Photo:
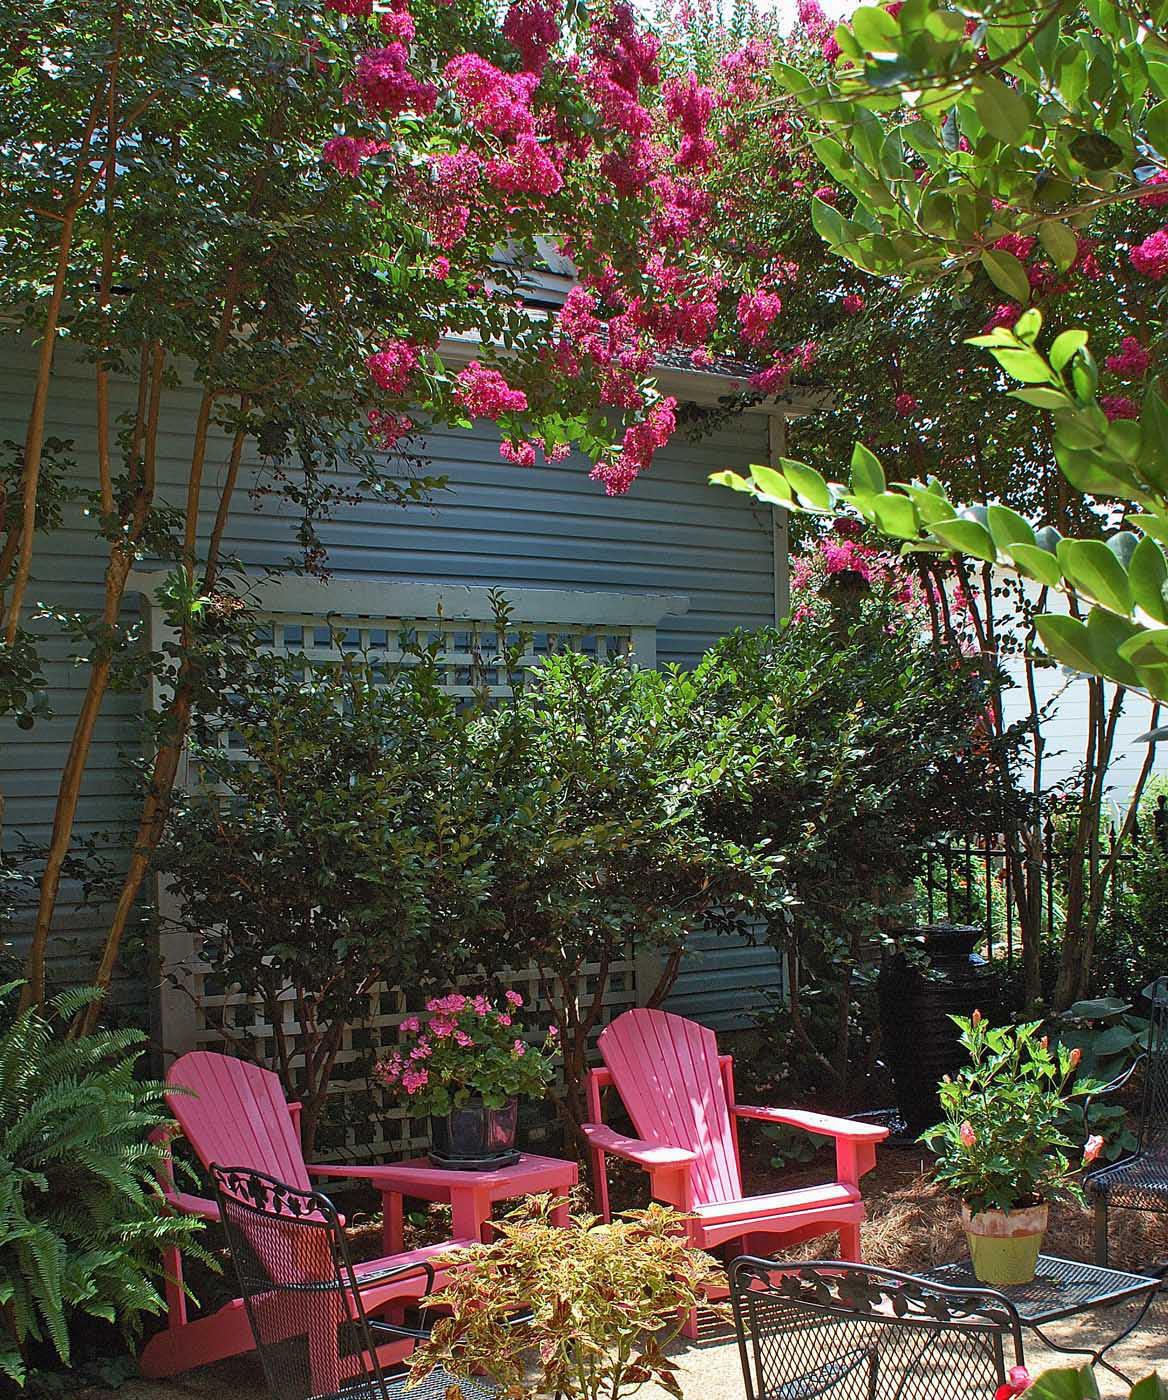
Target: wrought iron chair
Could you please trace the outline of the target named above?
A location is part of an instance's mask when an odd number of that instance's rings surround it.
[[[436,1273],[425,1259],[376,1270],[376,1279],[352,1266],[342,1222],[329,1198],[319,1192],[292,1187],[261,1171],[215,1165],[210,1168],[221,1218],[267,1383],[275,1400],[397,1400],[406,1386],[404,1370],[389,1373],[429,1331],[366,1315],[370,1284],[376,1281],[378,1305],[398,1310],[432,1292]],[[409,1393],[421,1400],[443,1400],[454,1379],[440,1367]],[[496,1389],[488,1383],[458,1380],[465,1400],[494,1400]]]
[[[786,1263],[744,1255],[731,1265],[731,1295],[747,1400],[813,1400],[821,1395],[846,1400],[956,1400],[960,1397],[984,1399],[1007,1380],[1007,1346],[1014,1357],[1009,1365],[1024,1365],[1020,1316],[1008,1299],[990,1289],[944,1286],[878,1267],[841,1261]]]
[[[1085,1119],[1092,1099],[1119,1091],[1142,1066],[1143,1080],[1137,1148],[1130,1156],[1092,1171],[1084,1179],[1084,1186],[1094,1202],[1095,1224],[1095,1263],[1108,1265],[1108,1214],[1110,1207],[1158,1212],[1168,1211],[1168,977],[1159,978],[1145,991],[1152,1002],[1147,1045],[1126,1072],[1083,1103]]]

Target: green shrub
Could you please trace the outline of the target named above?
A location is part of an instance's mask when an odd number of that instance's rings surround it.
[[[134,1072],[145,1036],[135,1029],[105,1030],[70,1040],[63,1027],[98,994],[83,988],[60,995],[46,1008],[21,1011],[0,1037],[0,1305],[4,1325],[0,1338],[0,1370],[19,1385],[36,1369],[36,1356],[46,1351],[68,1366],[71,1356],[71,1328],[80,1314],[119,1325],[132,1336],[144,1314],[161,1312],[163,1303],[153,1281],[160,1275],[162,1246],[187,1240],[200,1223],[163,1215],[155,1174],[161,1150],[146,1141],[151,1130],[167,1122],[160,1084],[137,1081]],[[0,1002],[12,999],[19,983],[0,988]]]

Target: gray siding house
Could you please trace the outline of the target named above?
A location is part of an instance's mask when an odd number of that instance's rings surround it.
[[[503,590],[522,623],[539,630],[595,630],[633,648],[641,662],[692,664],[711,643],[734,628],[766,626],[786,611],[786,536],[783,516],[744,496],[707,486],[709,472],[773,459],[781,449],[784,420],[813,404],[769,401],[696,440],[681,432],[625,498],[608,499],[579,459],[527,470],[502,462],[490,424],[470,432],[436,431],[424,442],[425,473],[449,477],[449,488],[427,506],[395,507],[366,499],[321,526],[332,573],[327,583],[303,578],[265,586],[265,597],[291,643],[331,616],[350,616],[354,624],[440,614],[451,624],[483,616],[486,589]],[[9,721],[0,722],[0,790],[6,798],[2,829],[5,847],[47,840],[60,768],[85,677],[69,638],[50,622],[40,621],[49,636],[52,718],[21,732]],[[671,1005],[728,1028],[742,1025],[780,974],[770,951],[720,944],[716,953],[696,951],[678,985]],[[49,609],[94,613],[100,603],[103,563],[79,503],[68,505],[64,527],[38,538],[29,602]],[[110,829],[133,810],[124,759],[138,751],[141,696],[109,695],[84,788],[79,836]],[[82,486],[96,480],[92,372],[65,344],[55,365],[48,432],[73,442]],[[294,519],[270,501],[259,511],[240,492],[227,547],[252,571],[279,565],[294,553]],[[9,340],[1,353],[0,438],[22,440],[33,375],[33,352]],[[160,495],[176,498],[195,413],[193,390],[168,396]],[[712,404],[729,389],[725,375],[685,369],[663,369],[660,385],[683,401]],[[101,915],[80,906],[75,896],[61,906],[60,927],[75,934],[79,975],[90,962],[83,954]],[[133,602],[149,624],[151,579],[148,562],[137,577]],[[226,449],[208,457],[208,476],[214,481]],[[150,987],[127,988],[145,1000]]]

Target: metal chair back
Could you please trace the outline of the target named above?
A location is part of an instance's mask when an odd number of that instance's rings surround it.
[[[214,1165],[211,1172],[225,1232],[267,1382],[275,1400],[314,1400],[343,1393],[346,1400],[386,1400],[386,1391],[341,1222],[332,1203],[321,1193],[290,1186],[261,1171]]]
[[[944,1286],[874,1266],[835,1261],[786,1264],[744,1255],[731,1265],[731,1295],[747,1400],[811,1400],[826,1394],[833,1400],[928,1400],[985,1397],[1006,1381],[1006,1365],[1023,1365],[1021,1320],[1007,1298],[989,1289]]]
[[[1168,977],[1160,977],[1145,991],[1151,1002],[1150,1021],[1144,1070],[1138,1153],[1168,1148]]]

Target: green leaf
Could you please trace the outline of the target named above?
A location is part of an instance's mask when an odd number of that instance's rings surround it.
[[[896,18],[885,9],[873,6],[860,6],[851,15],[851,30],[866,53],[896,54],[900,43],[900,30]]]
[[[872,505],[877,523],[884,532],[900,539],[911,540],[916,539],[919,533],[917,515],[912,501],[902,494],[891,492],[885,492],[876,497]]]
[[[1044,249],[1058,268],[1065,271],[1073,264],[1078,254],[1078,240],[1072,230],[1066,225],[1058,221],[1051,221],[1039,225],[1038,238]]]
[[[759,464],[755,464],[750,467],[752,484],[767,497],[772,498],[781,503],[793,503],[794,499],[791,487],[783,474],[771,467]]]
[[[1077,1368],[1061,1368],[1044,1371],[1025,1394],[1041,1400],[1099,1400],[1099,1392],[1091,1368],[1085,1366]]]
[[[959,553],[968,554],[988,562],[994,562],[997,556],[989,529],[975,521],[956,518],[951,520],[934,523],[930,528],[930,533],[949,549]]]
[[[1039,386],[1009,391],[1009,395],[1038,408],[1052,410],[1070,409],[1071,401],[1063,391],[1043,386]]]
[[[855,442],[851,459],[851,487],[854,494],[880,494],[886,490],[886,479],[881,464],[874,454],[860,442]]]
[[[1013,299],[1024,305],[1028,303],[1030,296],[1030,285],[1024,266],[1018,258],[1005,250],[989,248],[982,251],[980,261],[990,279]]]
[[[1133,1386],[1130,1393],[1129,1400],[1168,1400],[1168,1384],[1156,1374],[1150,1374],[1139,1381]]]
[[[1042,328],[1043,319],[1041,311],[1036,307],[1030,307],[1020,316],[1013,329],[1014,336],[1028,346],[1033,346]]]
[[[1077,619],[1061,614],[1038,615],[1035,619],[1035,629],[1044,648],[1054,658],[1076,670],[1091,674],[1096,672],[1096,663],[1092,653],[1086,625]]]
[[[1148,138],[1161,155],[1168,155],[1168,102],[1158,102],[1148,112],[1144,122],[1144,129],[1147,133]]]
[[[815,469],[805,464],[781,457],[780,466],[790,485],[801,498],[820,510],[829,510],[833,503],[832,493],[824,477]]]
[[[811,202],[811,221],[816,233],[827,243],[834,248],[847,241],[849,232],[848,221],[831,205],[819,198],[814,198]]]
[[[1145,628],[1120,647],[1121,656],[1138,668],[1168,667],[1168,627],[1163,628]]]
[[[1029,129],[1031,118],[1029,105],[1022,95],[991,75],[983,74],[978,77],[973,99],[976,112],[984,127],[996,140],[1009,145],[1018,145]]]
[[[1050,362],[1055,371],[1061,371],[1073,355],[1081,348],[1087,344],[1088,335],[1085,330],[1075,328],[1060,333],[1052,343],[1049,353]]]
[[[1139,625],[1100,608],[1092,608],[1088,617],[1087,628],[1091,652],[1101,672],[1118,683],[1129,686],[1138,686],[1140,682],[1139,674],[1122,655],[1120,648],[1143,630]]]
[[[1011,545],[1002,551],[1011,558],[1022,573],[1048,587],[1057,588],[1061,586],[1063,581],[1062,571],[1055,556],[1051,553],[1039,547],[1021,543]]]
[[[1135,514],[1126,516],[1126,523],[1139,529],[1146,535],[1158,541],[1162,544],[1168,545],[1168,518],[1162,515],[1142,514]]]
[[[1019,542],[1030,545],[1034,545],[1035,533],[1030,524],[1017,512],[1006,506],[995,504],[987,508],[987,522],[994,544],[1000,549]]]
[[[1114,612],[1126,615],[1131,611],[1131,596],[1125,571],[1111,550],[1101,541],[1065,539],[1058,545],[1057,556],[1064,574],[1079,592]]]
[[[1042,356],[1032,349],[1020,348],[995,347],[990,349],[990,354],[1010,376],[1024,383],[1040,383],[1051,380],[1051,373]]]

